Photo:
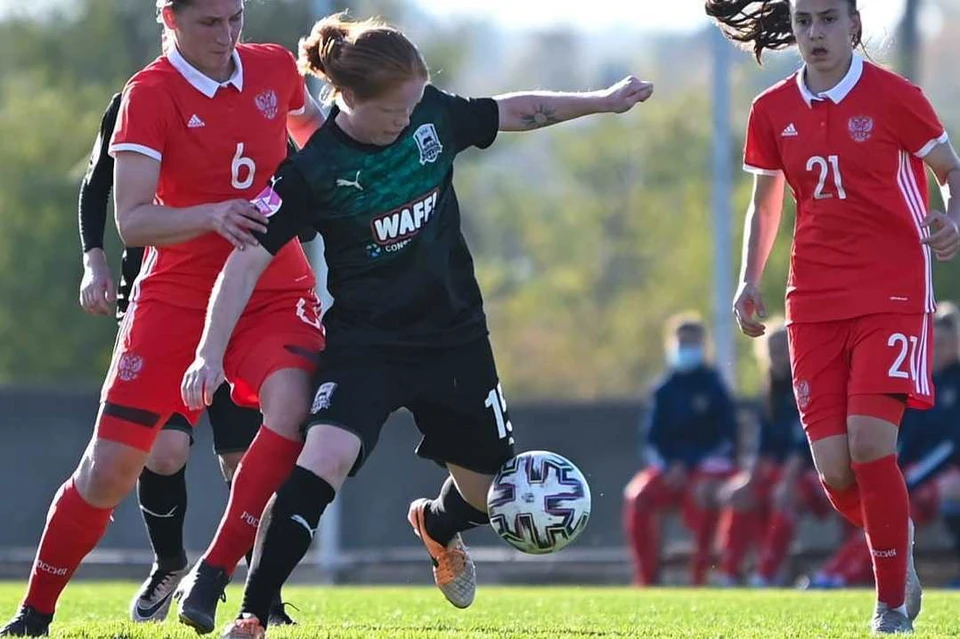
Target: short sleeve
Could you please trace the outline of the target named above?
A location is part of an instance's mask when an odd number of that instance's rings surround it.
[[[743,168],[747,172],[758,175],[776,175],[783,171],[783,167],[773,130],[766,115],[763,110],[759,101],[755,101],[751,109],[748,121],[744,152]]]
[[[897,91],[890,92],[895,100],[895,110],[894,119],[898,139],[904,149],[921,159],[925,157],[939,144],[947,142],[948,137],[944,127],[933,107],[921,89],[913,84],[906,83],[905,87]]]
[[[433,87],[427,88],[436,92],[441,102],[447,110],[451,120],[455,141],[456,149],[458,153],[472,146],[483,149],[488,147],[495,141],[499,128],[499,107],[493,98],[466,98],[441,91]]]
[[[296,116],[304,113],[306,105],[306,87],[304,78],[300,75],[295,58],[289,51],[283,48],[283,53],[285,57],[285,64],[291,77],[291,85],[290,98],[288,102],[288,114]]]
[[[292,161],[288,159],[282,162],[268,185],[251,201],[268,218],[267,233],[254,233],[261,245],[269,252],[275,255],[290,241],[306,228],[311,227],[311,212],[314,208],[313,197],[308,183]]]
[[[160,87],[135,77],[124,90],[116,125],[109,149],[110,155],[115,157],[117,152],[130,151],[140,153],[156,160],[161,161],[172,124],[175,120],[174,107],[167,93]]]

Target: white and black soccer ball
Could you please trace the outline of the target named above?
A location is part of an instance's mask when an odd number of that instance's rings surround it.
[[[505,463],[494,478],[488,493],[487,501],[490,524],[501,538],[516,549],[528,554],[546,554],[558,551],[573,542],[585,529],[589,520],[591,508],[591,494],[587,480],[578,467],[561,455],[547,451],[529,451],[520,454]]]

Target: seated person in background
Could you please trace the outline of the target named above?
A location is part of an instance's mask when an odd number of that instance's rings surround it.
[[[653,393],[644,434],[643,456],[647,465],[630,481],[625,490],[624,519],[625,532],[634,563],[635,581],[638,585],[652,585],[659,581],[660,535],[660,514],[665,510],[678,508],[682,510],[684,524],[694,535],[696,548],[692,563],[692,584],[701,586],[705,581],[719,514],[717,495],[722,484],[734,471],[736,420],[733,400],[719,373],[709,364],[706,355],[706,326],[697,316],[683,315],[671,319],[668,324],[666,352],[670,368]]]

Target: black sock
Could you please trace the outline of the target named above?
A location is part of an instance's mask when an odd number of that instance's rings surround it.
[[[183,528],[187,502],[187,496],[184,467],[172,475],[160,475],[144,467],[138,481],[137,491],[141,511],[158,564],[163,568],[169,570],[178,570],[187,566],[187,559],[183,544]]]
[[[241,613],[253,613],[266,627],[270,610],[280,588],[306,553],[311,544],[321,516],[325,508],[335,497],[335,491],[324,479],[297,465],[290,476],[268,503],[261,518],[254,551],[253,562],[245,587]]]
[[[428,534],[433,540],[446,546],[458,532],[462,532],[489,523],[489,518],[486,512],[481,511],[475,508],[464,499],[457,489],[452,477],[448,476],[441,489],[439,496],[431,502],[425,512],[425,527]]]
[[[253,548],[250,548],[244,556],[248,570],[252,568],[253,564]],[[282,597],[280,589],[278,589],[274,596],[272,604],[272,608],[282,604]],[[227,482],[228,492],[231,487],[231,482]]]
[[[943,521],[952,539],[955,551],[960,558],[960,512],[944,513]]]

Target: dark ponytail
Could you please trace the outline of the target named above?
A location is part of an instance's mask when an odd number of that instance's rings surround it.
[[[705,0],[705,13],[716,22],[727,38],[738,43],[748,50],[752,50],[757,61],[761,64],[761,55],[764,50],[780,50],[796,44],[793,32],[789,0]]]
[[[716,22],[726,37],[752,51],[759,64],[764,50],[781,50],[796,44],[792,26],[791,7],[789,0],[705,0],[705,13]],[[862,46],[862,26],[855,36],[853,43],[854,47]],[[851,13],[857,12],[857,0],[847,0]]]

